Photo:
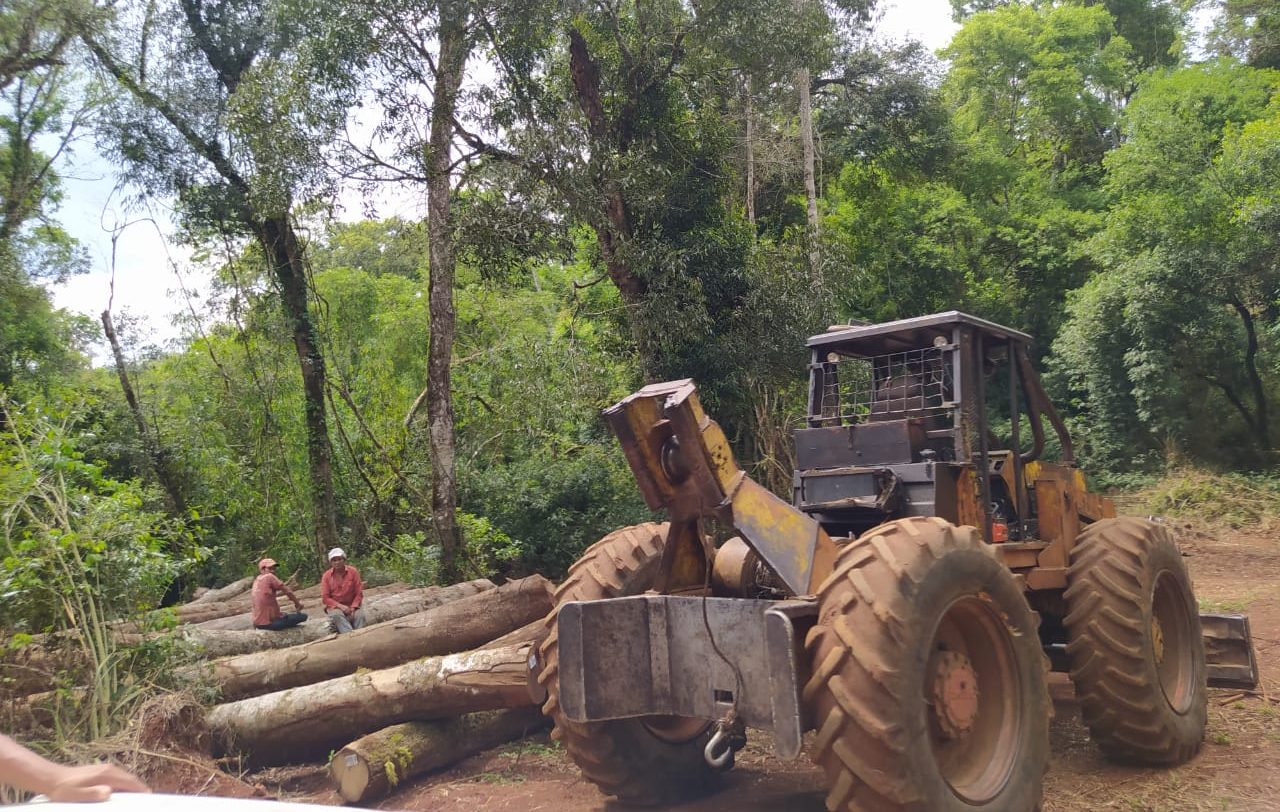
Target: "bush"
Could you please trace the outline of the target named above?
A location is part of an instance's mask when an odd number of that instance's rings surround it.
[[[1215,473],[1192,469],[1171,470],[1163,479],[1138,492],[1150,513],[1226,524],[1233,528],[1266,523],[1280,516],[1280,478],[1273,474],[1257,473]]]
[[[68,717],[58,719],[59,731],[74,730],[94,738],[110,731],[145,686],[168,670],[168,651],[152,645],[130,650],[116,645],[113,621],[136,618],[145,630],[157,619],[145,615],[158,604],[169,584],[206,554],[185,522],[147,508],[160,500],[137,481],[120,481],[106,477],[101,466],[85,459],[68,427],[74,424],[76,411],[36,406],[18,408],[0,398],[0,542],[4,543],[0,571],[0,611],[11,645],[23,643],[31,632],[58,632],[50,638],[72,652],[83,669],[70,676],[83,681],[84,699],[68,706]]]

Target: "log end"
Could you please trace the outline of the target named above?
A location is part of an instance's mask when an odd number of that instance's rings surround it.
[[[345,802],[350,803],[357,803],[363,800],[370,785],[370,768],[366,760],[359,754],[349,748],[343,748],[334,757],[330,764],[330,773],[334,785]]]

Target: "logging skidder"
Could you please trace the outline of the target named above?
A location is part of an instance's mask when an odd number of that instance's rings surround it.
[[[703,412],[691,380],[649,385],[605,411],[650,509],[667,509],[671,522],[617,530],[589,549],[561,585],[535,670],[548,695],[544,707],[569,755],[601,790],[633,803],[656,803],[703,785],[731,765],[745,726],[771,732],[780,757],[797,758],[805,730],[816,730],[811,753],[828,778],[827,808],[835,812],[1007,812],[1038,807],[1050,752],[1046,663],[1071,675],[1091,737],[1109,758],[1147,765],[1181,764],[1199,751],[1206,724],[1206,684],[1248,688],[1258,680],[1245,617],[1200,615],[1181,553],[1166,527],[1146,519],[1117,518],[1111,501],[1088,491],[1064,424],[1049,401],[1030,360],[1029,335],[956,311],[874,325],[838,325],[812,338],[807,426],[796,431],[797,466],[790,505],[740,471],[723,430]],[[741,534],[716,547],[701,525],[709,518]],[[1058,437],[1059,460],[1046,459],[1045,420]],[[996,414],[1009,433],[1000,440],[987,423]],[[1202,636],[1213,629],[1212,659]],[[1031,442],[1019,436],[1026,416]]]

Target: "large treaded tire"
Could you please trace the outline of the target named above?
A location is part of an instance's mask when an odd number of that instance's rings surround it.
[[[1152,765],[1175,765],[1194,757],[1202,744],[1207,718],[1207,673],[1197,605],[1179,549],[1166,528],[1149,520],[1126,517],[1095,521],[1080,534],[1073,549],[1066,593],[1069,667],[1086,726],[1106,757],[1123,762]]]
[[[656,735],[653,729],[637,718],[593,723],[574,723],[563,714],[558,701],[558,634],[556,622],[560,606],[569,601],[586,601],[642,594],[655,582],[669,525],[648,523],[616,530],[590,547],[571,569],[555,595],[556,606],[546,619],[549,632],[541,647],[542,670],[537,680],[548,690],[542,712],[554,721],[553,738],[558,739],[585,776],[604,792],[632,805],[654,805],[705,791],[714,777],[703,757],[703,748],[711,735],[705,726],[695,726],[694,735],[684,741],[669,741]]]
[[[827,810],[846,812],[1029,812],[1039,804],[1049,753],[1048,727],[1051,708],[1047,691],[1046,662],[1037,636],[1038,617],[1031,611],[1016,580],[978,538],[973,528],[954,526],[939,518],[909,518],[880,525],[842,549],[835,569],[819,589],[819,620],[806,639],[813,669],[803,697],[817,731],[812,756],[828,778]],[[940,657],[964,649],[973,661],[980,696],[973,726],[958,739],[942,735],[930,697]],[[963,774],[955,772],[957,752],[964,763]],[[983,689],[983,674],[997,674]],[[1000,661],[992,672],[983,668],[992,661]]]

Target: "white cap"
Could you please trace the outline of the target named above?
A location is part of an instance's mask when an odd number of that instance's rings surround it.
[[[346,557],[345,553],[343,549],[339,547],[335,547],[329,551],[328,556],[329,560],[340,557],[344,558]]]

